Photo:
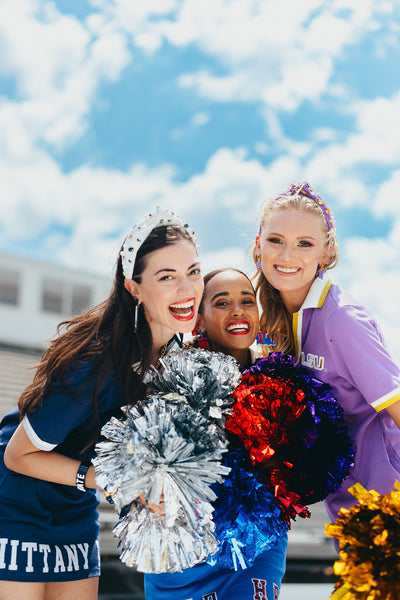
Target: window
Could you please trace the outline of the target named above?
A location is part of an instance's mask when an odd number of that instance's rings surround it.
[[[81,313],[89,308],[91,304],[91,291],[89,287],[81,285],[73,285],[72,290],[71,311],[72,315],[76,315]]]
[[[91,290],[89,286],[82,285],[50,278],[45,278],[43,282],[42,295],[42,307],[43,311],[68,316],[72,316],[77,315],[89,308],[91,304]]]
[[[0,302],[4,304],[13,305],[15,306],[18,305],[20,284],[19,283],[20,274],[10,269],[0,267]]]
[[[63,310],[63,282],[59,280],[53,280],[49,278],[46,278],[43,283],[42,304],[42,309],[46,312],[50,312],[58,314],[62,314]]]

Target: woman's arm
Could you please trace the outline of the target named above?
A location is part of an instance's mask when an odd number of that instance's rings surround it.
[[[400,370],[398,366],[393,360],[385,344],[378,326],[372,317],[362,307],[346,305],[335,311],[326,324],[325,330],[326,342],[330,352],[336,372],[352,386],[358,390],[367,403],[377,411],[386,410],[396,424],[400,429]]]
[[[43,480],[66,485],[76,486],[76,476],[80,461],[64,456],[53,451],[44,451],[37,448],[33,445],[28,436],[23,425],[19,424],[8,444],[5,451],[4,461],[7,468],[16,472]],[[95,472],[92,464],[87,473],[85,484],[89,488],[98,488],[95,481]]]

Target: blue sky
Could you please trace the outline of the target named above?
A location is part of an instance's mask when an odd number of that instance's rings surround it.
[[[257,214],[262,201],[289,186],[293,181],[306,179],[327,199],[336,218],[342,257],[334,278],[345,286],[376,315],[396,356],[400,358],[400,325],[393,325],[400,295],[400,133],[400,6],[395,0],[187,0],[54,0],[0,0],[0,251],[79,268],[109,276],[123,235],[147,211],[159,203],[175,210],[196,229],[205,270],[230,263],[248,269],[245,251],[255,234]]]

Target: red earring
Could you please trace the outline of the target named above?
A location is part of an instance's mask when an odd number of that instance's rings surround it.
[[[192,335],[196,336],[197,339],[195,340],[199,348],[211,351],[210,344],[207,334],[204,330],[200,329],[199,331],[196,327],[192,330]]]
[[[275,342],[273,340],[268,334],[268,332],[264,331],[259,331],[257,334],[256,339],[256,343],[259,345],[266,345],[275,346]]]

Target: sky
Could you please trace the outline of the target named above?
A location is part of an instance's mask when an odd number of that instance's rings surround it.
[[[196,231],[204,271],[229,264],[249,271],[250,257],[246,252],[256,233],[260,204],[296,182],[306,180],[329,203],[336,220],[342,260],[330,276],[363,303],[379,321],[394,357],[400,362],[400,322],[397,317],[400,285],[400,2],[393,0],[0,0],[0,252],[80,269],[110,278],[121,241],[132,225],[158,204],[176,211]]]

